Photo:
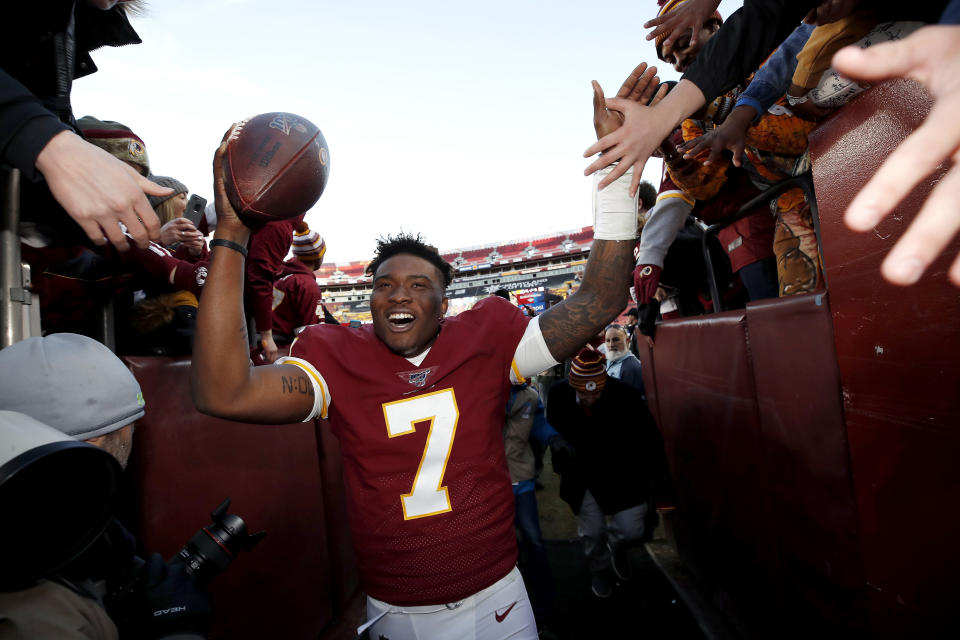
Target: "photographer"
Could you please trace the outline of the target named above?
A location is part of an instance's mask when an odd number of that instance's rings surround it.
[[[135,555],[135,539],[114,519],[103,534],[86,550],[60,570],[33,585],[18,585],[19,590],[0,592],[0,636],[1,640],[55,638],[59,639],[176,638],[184,640],[202,638],[212,615],[211,597],[189,576],[180,560],[167,563],[156,552],[145,561]],[[122,362],[102,344],[81,335],[63,333],[27,339],[0,351],[0,370],[17,373],[6,376],[0,390],[0,409],[19,411],[76,439],[109,451],[124,468],[130,453],[135,422],[144,415],[144,402],[139,384]]]

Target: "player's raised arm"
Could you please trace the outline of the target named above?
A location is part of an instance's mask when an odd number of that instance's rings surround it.
[[[626,306],[633,264],[633,249],[636,239],[600,239],[595,230],[594,241],[580,288],[563,302],[549,309],[539,316],[539,326],[546,344],[552,356],[560,362],[573,355],[615,318]],[[605,191],[616,189],[626,194],[631,176],[630,172]],[[636,213],[632,212],[634,223],[634,234]]]
[[[598,184],[611,169],[596,172],[594,183],[594,240],[580,288],[563,302],[551,308],[539,316],[539,326],[545,342],[552,356],[560,362],[573,355],[618,315],[626,305],[632,270],[634,265],[633,250],[635,245],[637,198],[629,194],[632,172],[628,171],[607,188],[599,191]],[[621,88],[619,99],[624,102],[637,101],[647,102],[657,86],[656,68],[637,67]],[[599,138],[615,129],[618,119],[610,117],[601,88],[594,81],[594,125]]]
[[[250,229],[241,222],[229,202],[223,185],[222,156],[226,146],[223,142],[214,157],[214,189],[218,223],[211,249],[209,272],[200,300],[191,371],[191,386],[194,403],[202,413],[240,421],[279,424],[302,421],[312,411],[314,403],[313,386],[306,372],[292,365],[251,367],[243,307],[244,261]]]

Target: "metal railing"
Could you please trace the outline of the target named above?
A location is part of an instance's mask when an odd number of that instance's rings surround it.
[[[713,313],[724,311],[713,262],[708,243],[709,239],[720,230],[739,220],[748,216],[759,206],[772,200],[790,189],[798,187],[803,190],[811,210],[813,225],[816,236],[819,256],[822,256],[822,243],[819,216],[811,171],[778,183],[756,196],[740,207],[735,215],[709,225],[704,228],[701,240],[701,247],[703,256],[707,269],[711,295],[713,302]],[[824,273],[824,283],[826,286],[826,274]]]
[[[2,165],[0,169],[0,247],[0,348],[4,348],[24,339],[24,305],[32,305],[32,299],[29,287],[29,269],[25,269],[21,262],[19,229],[20,209],[20,173],[18,169]]]

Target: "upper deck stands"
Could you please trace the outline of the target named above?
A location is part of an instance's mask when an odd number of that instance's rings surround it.
[[[460,270],[469,270],[484,266],[497,267],[509,265],[523,268],[524,262],[589,250],[592,240],[593,227],[589,226],[573,231],[561,232],[545,237],[459,249],[442,253],[442,258]],[[339,264],[324,264],[316,273],[320,286],[328,286],[364,282],[369,278],[363,273],[368,263],[362,260]]]

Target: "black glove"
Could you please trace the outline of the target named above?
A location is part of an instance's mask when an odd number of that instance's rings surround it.
[[[549,439],[549,444],[554,471],[559,474],[562,474],[571,467],[576,458],[577,454],[576,450],[562,435],[558,434]]]
[[[139,628],[143,638],[156,639],[178,633],[194,633],[205,635],[213,613],[212,598],[185,570],[185,565],[177,558],[166,564],[161,555],[154,552],[145,564],[137,614]]]

